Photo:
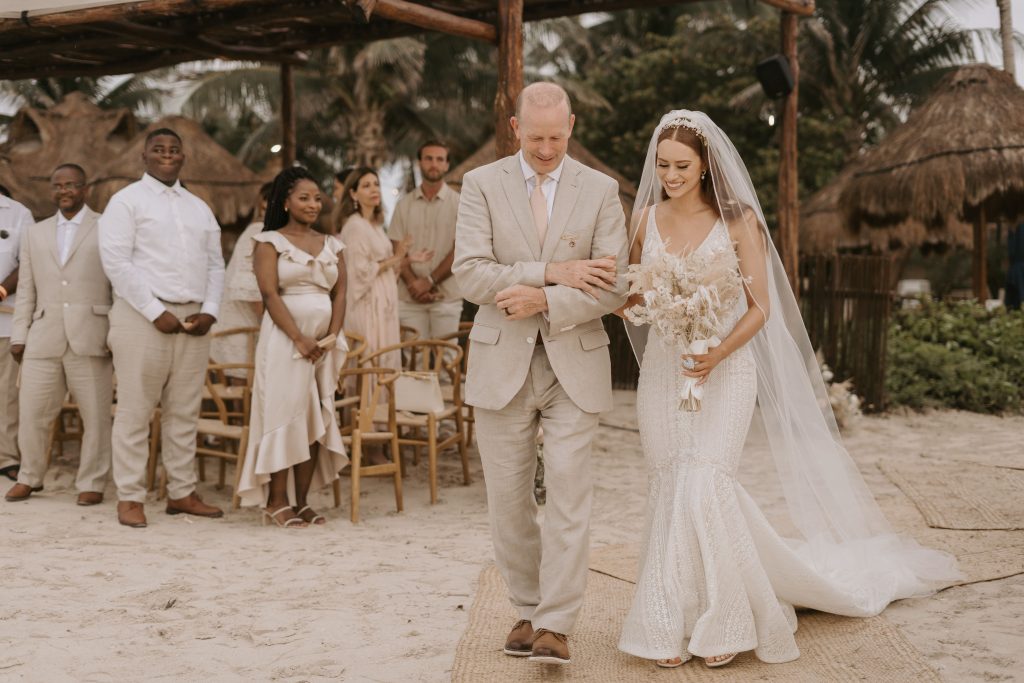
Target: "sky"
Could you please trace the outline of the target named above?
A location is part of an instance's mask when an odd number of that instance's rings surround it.
[[[973,2],[964,2],[965,6],[955,18],[966,28],[978,28],[999,29],[999,15],[996,0],[980,0]],[[1019,34],[1024,34],[1024,0],[1011,0],[1011,19],[1014,30]],[[1024,86],[1024,51],[1019,46],[1016,50],[1016,78],[1018,83]],[[1002,63],[1001,48],[996,44],[992,46],[991,54],[984,55],[980,61],[985,61],[1001,67]]]

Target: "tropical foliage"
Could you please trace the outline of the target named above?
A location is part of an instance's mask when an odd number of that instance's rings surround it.
[[[973,302],[951,303],[924,303],[918,308],[900,310],[896,313],[889,333],[886,386],[890,405],[914,408],[952,408],[980,412],[1019,412],[1024,409],[1024,312],[986,311]]]

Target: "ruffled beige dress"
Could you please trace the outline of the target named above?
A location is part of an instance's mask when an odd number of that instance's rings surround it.
[[[319,457],[310,490],[314,491],[329,485],[348,461],[335,415],[334,399],[338,373],[344,362],[346,348],[343,334],[334,348],[315,365],[302,358],[292,358],[297,351],[293,341],[264,312],[256,351],[254,379],[250,418],[250,438],[242,470],[238,492],[243,505],[266,506],[271,473],[289,469],[288,492],[290,504],[295,505],[294,478],[290,468],[310,459],[310,444],[319,443]],[[271,243],[277,251],[279,287],[284,303],[303,334],[316,339],[326,336],[332,315],[330,292],[337,280],[339,255],[346,246],[335,236],[327,236],[322,251],[315,257],[293,245],[286,237],[274,230],[254,235],[254,241]]]
[[[394,256],[391,241],[383,229],[375,226],[358,214],[352,214],[343,226],[340,236],[346,246],[344,257],[347,271],[346,310],[345,329],[365,337],[367,345],[364,355],[369,355],[380,349],[400,342],[400,328],[398,308],[397,270],[392,268],[381,269],[378,262]],[[401,359],[398,351],[384,355],[378,366],[401,369]]]

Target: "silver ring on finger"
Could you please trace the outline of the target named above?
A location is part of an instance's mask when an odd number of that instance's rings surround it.
[[[695,361],[691,358],[684,358],[682,362],[683,367],[688,370],[692,371],[695,369],[696,365]]]

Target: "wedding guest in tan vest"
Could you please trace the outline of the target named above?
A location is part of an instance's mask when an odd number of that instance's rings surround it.
[[[10,354],[10,337],[13,310],[15,309],[19,270],[19,258],[20,242],[24,233],[34,222],[32,215],[26,207],[11,198],[7,188],[0,186],[0,474],[16,481],[20,460],[17,442],[18,420],[18,392],[16,386],[18,365]]]
[[[22,364],[19,400],[19,443],[22,460],[17,484],[5,495],[7,501],[23,501],[42,488],[51,431],[69,388],[82,417],[83,429],[77,484],[79,506],[101,504],[111,462],[112,361],[107,347],[108,315],[111,305],[111,287],[100,262],[97,223],[99,215],[85,205],[86,173],[76,164],[61,164],[50,177],[57,213],[24,233],[20,249],[19,296],[11,337],[11,355]]]
[[[401,324],[416,329],[423,339],[439,338],[458,331],[463,302],[451,269],[454,257],[456,223],[459,204],[459,193],[449,187],[444,179],[449,167],[448,147],[439,141],[430,141],[419,147],[418,158],[423,180],[420,185],[400,199],[395,209],[389,230],[389,236],[394,246],[407,237],[411,239],[412,247],[433,251],[433,256],[428,262],[404,265],[400,271],[399,295],[399,315]]]
[[[178,178],[185,160],[182,139],[172,129],[160,128],[148,134],[142,156],[145,172],[142,178],[114,195],[100,220],[100,251],[104,269],[116,293],[110,315],[109,344],[113,353],[118,395],[112,437],[113,450],[112,471],[118,494],[118,518],[121,525],[145,527],[146,470],[150,424],[154,408],[161,407],[161,457],[167,476],[167,514],[185,513],[207,517],[222,517],[222,510],[203,503],[195,492],[196,474],[194,461],[199,410],[210,345],[208,333],[219,312],[225,270],[220,241],[220,229],[208,205],[184,188]]]

